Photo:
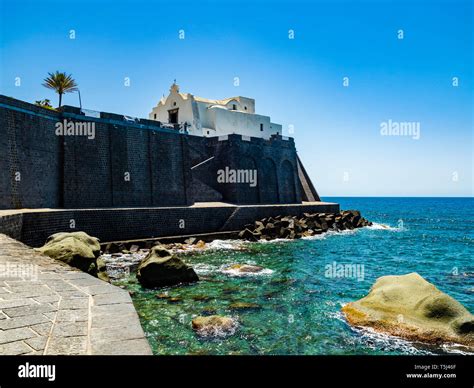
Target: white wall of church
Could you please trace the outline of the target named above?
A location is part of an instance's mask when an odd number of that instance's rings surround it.
[[[190,125],[193,125],[194,116],[193,113],[191,99],[185,99],[178,93],[174,93],[172,92],[166,100],[164,104],[158,104],[158,106],[153,109],[149,116],[150,119],[156,120],[160,121],[164,123],[168,123],[169,117],[168,110],[178,109],[178,123],[182,123],[186,122]],[[194,126],[193,128],[189,128],[190,132],[195,132],[196,128]]]
[[[281,133],[281,125],[270,122],[270,117],[262,115],[255,114],[255,100],[244,97],[236,97],[226,101],[225,105],[215,105],[201,99],[195,100],[193,96],[189,94],[180,94],[177,85],[172,85],[169,96],[165,99],[162,99],[157,106],[153,108],[149,116],[150,119],[168,123],[169,117],[169,110],[178,109],[178,123],[188,123],[187,128],[190,134],[200,136],[221,136],[235,133],[247,136],[269,138],[272,134]],[[235,104],[236,110],[233,110]]]
[[[218,108],[212,108],[208,110],[212,122],[218,136],[223,135],[231,134],[233,133],[248,136],[268,138],[273,134],[277,133],[278,129],[273,128],[274,125],[270,123],[270,118],[267,116],[252,114],[236,111],[230,111]],[[281,125],[280,127],[280,135],[281,133]]]

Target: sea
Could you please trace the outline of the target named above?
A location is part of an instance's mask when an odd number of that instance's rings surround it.
[[[236,240],[215,240],[205,251],[182,255],[183,259],[195,269],[201,279],[198,283],[157,290],[146,290],[140,286],[133,275],[118,282],[124,287],[130,290],[142,324],[155,355],[366,355],[467,354],[468,350],[456,344],[434,345],[412,342],[366,329],[350,327],[340,310],[346,303],[357,300],[366,295],[377,278],[387,275],[399,275],[415,272],[464,305],[469,311],[474,312],[474,198],[372,198],[327,197],[322,200],[340,203],[342,210],[358,209],[364,217],[373,222],[373,226],[350,231],[334,232],[298,240],[276,240],[269,242],[244,242]],[[231,335],[201,337],[192,330],[191,321],[196,316],[214,314],[233,317],[237,323],[237,330]],[[249,264],[264,267],[264,271],[243,276],[227,269],[234,264]]]

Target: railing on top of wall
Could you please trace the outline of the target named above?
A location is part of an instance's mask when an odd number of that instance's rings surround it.
[[[85,108],[81,109],[81,113],[88,117],[100,118],[100,112],[98,111],[87,109],[83,109]]]

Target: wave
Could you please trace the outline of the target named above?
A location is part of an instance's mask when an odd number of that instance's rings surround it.
[[[232,265],[227,264],[220,267],[219,272],[234,277],[247,277],[266,276],[270,275],[274,273],[274,271],[268,268],[264,268],[261,270],[257,272],[243,272],[238,270],[240,269],[236,268],[230,268]],[[255,264],[246,263],[242,263],[245,265],[253,265]],[[241,263],[233,263],[236,264],[243,264]]]
[[[197,274],[204,275],[206,275],[212,273],[219,272],[220,267],[215,266],[210,264],[202,263],[195,263],[194,265],[193,263],[193,268]]]
[[[323,240],[327,238],[332,236],[343,235],[352,235],[356,233],[358,229],[349,230],[351,229],[345,229],[347,230],[342,230],[338,231],[334,230],[329,230],[326,232],[321,234],[310,236],[302,237],[303,240]]]
[[[374,350],[395,351],[400,351],[405,354],[416,355],[433,355],[436,354],[428,350],[417,348],[415,344],[405,339],[384,333],[378,332],[371,328],[359,328],[351,327],[351,330],[358,334],[359,339],[365,346]],[[425,344],[418,344],[422,346]]]
[[[450,344],[444,344],[443,343],[442,348],[445,352],[453,354],[466,355],[474,355],[474,351],[462,345],[453,343],[448,343]]]
[[[239,240],[223,240],[217,239],[203,245],[189,244],[178,244],[173,246],[172,244],[167,248],[177,254],[197,252],[203,252],[217,250],[242,250],[247,241]]]
[[[360,344],[373,350],[396,351],[400,351],[405,354],[416,355],[430,355],[435,354],[426,350],[422,350],[415,347],[413,343],[405,339],[376,331],[374,329],[366,327],[354,327],[349,325],[344,315],[341,311],[328,313],[328,317],[341,321],[353,332],[357,334],[357,340]],[[345,303],[340,303],[341,307],[345,305]]]
[[[227,240],[223,240],[217,239],[205,244],[203,247],[197,247],[194,245],[188,245],[184,248],[177,248],[173,249],[176,253],[180,253],[192,251],[224,250],[243,250],[248,245],[257,243],[258,244],[288,243],[296,240],[294,239],[280,238],[274,238],[276,239],[253,241],[231,239]],[[352,235],[363,229],[376,230],[403,231],[407,229],[404,227],[394,227],[389,225],[378,223],[373,223],[373,225],[362,228],[349,229],[343,230],[329,230],[324,233],[316,235],[303,237],[300,239],[305,240],[323,240],[331,236],[340,235]]]
[[[274,273],[274,271],[268,268],[264,268],[257,272],[242,272],[235,268],[229,268],[236,264],[250,265],[255,266],[255,263],[251,262],[247,262],[245,263],[228,263],[218,266],[206,263],[197,263],[193,264],[193,268],[197,274],[202,275],[207,275],[217,273],[221,273],[229,276],[236,277],[249,277],[266,276],[270,275]]]
[[[220,240],[216,239],[218,240],[214,240],[206,245],[208,249],[215,250],[230,250],[241,249],[244,244],[244,241],[240,240]]]
[[[146,253],[142,252],[136,252],[132,253],[126,253],[104,254],[100,256],[103,260],[106,267],[106,271],[108,275],[111,279],[116,280],[127,277],[138,268],[139,265],[146,255]]]
[[[248,244],[256,243],[260,244],[264,244],[281,243],[296,241],[292,239],[280,238],[274,238],[276,239],[268,240],[260,240],[255,242],[247,241],[245,242]]]
[[[396,231],[398,232],[408,230],[404,227],[395,227],[388,225],[374,222],[372,226],[370,226],[364,227],[371,230],[383,230]]]
[[[373,225],[362,228],[349,229],[341,230],[329,230],[326,232],[317,235],[301,237],[301,240],[323,240],[327,238],[332,236],[345,235],[352,235],[363,229],[377,230],[402,231],[407,229],[403,227],[393,227],[385,224],[373,223]],[[253,243],[264,244],[287,243],[293,242],[299,239],[276,238],[271,240],[260,240],[255,242],[247,241],[233,240],[235,244],[240,243],[240,248],[246,244],[255,244]],[[235,245],[232,247],[229,246],[229,249],[235,249]]]

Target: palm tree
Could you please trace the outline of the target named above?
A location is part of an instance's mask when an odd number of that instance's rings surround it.
[[[73,92],[78,90],[77,85],[75,81],[72,77],[72,75],[68,75],[64,72],[57,71],[54,73],[48,73],[48,77],[44,81],[43,85],[47,88],[55,90],[59,95],[59,107],[61,107],[62,99],[62,94],[67,93]]]

